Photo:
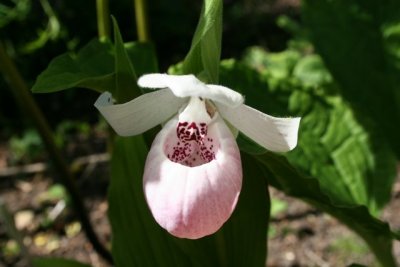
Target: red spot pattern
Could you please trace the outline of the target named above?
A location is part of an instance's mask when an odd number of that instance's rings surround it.
[[[211,161],[215,159],[215,156],[213,140],[212,138],[207,137],[207,127],[206,123],[184,122],[178,122],[176,133],[178,140],[172,148],[172,153],[167,154],[168,158],[172,161],[191,167],[198,166]]]

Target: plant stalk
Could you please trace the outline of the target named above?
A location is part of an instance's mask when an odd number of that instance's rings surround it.
[[[97,19],[98,31],[98,36],[101,42],[109,39],[110,37],[110,24],[109,5],[109,1],[107,0],[96,0]]]
[[[135,9],[136,25],[137,29],[138,39],[141,42],[148,42],[150,38],[149,39],[148,23],[146,9],[146,4],[145,0],[134,0]]]
[[[102,245],[92,227],[85,208],[84,203],[75,184],[74,179],[67,164],[61,154],[55,143],[53,134],[43,114],[32,97],[26,84],[20,74],[14,63],[8,55],[1,41],[0,42],[0,69],[12,89],[15,98],[21,105],[21,107],[32,120],[43,141],[60,179],[60,180],[67,190],[71,198],[74,209],[81,223],[83,229],[88,239],[91,243],[96,251],[106,260],[112,264],[112,257],[109,251]]]

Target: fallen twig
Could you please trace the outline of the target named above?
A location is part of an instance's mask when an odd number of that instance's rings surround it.
[[[39,162],[41,163],[36,163],[19,166],[12,166],[0,169],[0,177],[10,177],[22,175],[26,175],[45,172],[49,169],[49,163]],[[80,157],[74,160],[71,165],[71,171],[76,172],[80,170],[83,166],[90,165],[95,165],[100,163],[109,162],[109,153],[102,153],[100,154],[94,154],[86,156]]]

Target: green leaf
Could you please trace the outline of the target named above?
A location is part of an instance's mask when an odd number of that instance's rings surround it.
[[[48,93],[78,87],[91,89],[101,92],[108,91],[114,94],[118,99],[121,98],[122,102],[130,100],[141,92],[136,83],[136,74],[139,75],[158,71],[157,61],[154,48],[150,43],[144,43],[132,42],[124,44],[116,22],[114,21],[115,48],[110,42],[100,42],[96,39],[93,40],[83,48],[76,54],[67,53],[53,59],[46,70],[39,75],[32,89],[36,93]],[[135,63],[135,68],[131,65]]]
[[[314,44],[335,79],[341,87],[341,93],[357,111],[357,116],[363,124],[369,124],[361,119],[366,116],[374,119],[381,127],[383,132],[396,152],[398,159],[400,155],[400,130],[395,122],[400,121],[400,53],[400,34],[399,30],[400,20],[400,1],[392,0],[377,1],[373,0],[356,1],[336,0],[305,0],[303,4],[302,13],[311,35]]]
[[[35,267],[56,267],[54,266],[61,267],[90,267],[90,265],[85,264],[72,260],[60,258],[34,258],[32,261],[32,265]]]
[[[137,84],[137,76],[134,68],[131,61],[125,48],[119,28],[117,23],[114,17],[112,17],[113,24],[114,30],[115,54],[115,85],[116,91],[114,96],[116,100],[120,103],[126,102],[131,100],[141,95],[141,92]]]
[[[222,26],[222,14],[223,4],[221,0],[204,0],[204,2],[197,28],[193,38],[190,50],[183,63],[183,72],[186,74],[193,74],[200,77],[203,80],[209,83],[217,83],[219,75],[219,65],[221,50]]]
[[[231,60],[223,62],[221,69],[221,83],[239,91],[246,96],[246,104],[273,115],[302,115],[298,147],[292,152],[286,154],[289,160],[270,154],[260,155],[263,151],[255,144],[240,136],[238,141],[241,149],[260,159],[269,168],[276,178],[267,177],[271,184],[292,196],[299,197],[334,216],[350,227],[364,238],[381,261],[392,262],[390,251],[392,235],[387,225],[377,220],[371,215],[366,206],[356,206],[362,204],[367,205],[374,213],[388,201],[396,169],[396,163],[395,156],[382,138],[375,132],[373,127],[365,128],[358,122],[351,109],[338,95],[332,95],[332,91],[319,88],[312,89],[309,84],[299,83],[299,79],[292,75],[290,69],[296,68],[289,64],[287,70],[279,73],[288,73],[287,78],[283,80],[273,75],[273,69],[268,72],[270,65],[264,66],[261,74],[240,63]],[[271,79],[275,79],[273,89],[268,83]],[[282,69],[283,64],[274,64]],[[266,58],[263,62],[272,62]],[[270,54],[263,54],[268,58]],[[281,59],[287,61],[286,56]],[[382,231],[383,237],[378,234]],[[325,79],[320,81],[326,83]],[[292,165],[299,169],[294,169]]]
[[[155,73],[159,72],[158,64],[157,59],[155,54],[155,50],[154,46],[150,43],[136,42],[129,42],[125,44],[125,48],[136,73],[137,77],[139,77],[144,74],[151,73]]]
[[[243,153],[241,155],[244,175],[242,191],[239,200],[238,204],[232,216],[222,228],[228,249],[229,253],[227,257],[229,260],[227,266],[248,267],[264,266],[266,260],[268,227],[270,211],[270,200],[266,178],[254,159]]]
[[[275,182],[280,184],[283,189],[288,195],[302,199],[307,202],[337,218],[351,229],[360,235],[367,243],[383,266],[388,267],[396,266],[392,253],[392,239],[396,236],[391,231],[388,224],[381,221],[372,216],[365,206],[357,205],[346,205],[336,206],[326,194],[321,189],[319,181],[317,179],[305,176],[291,166],[289,162],[282,156],[275,155],[271,153],[266,153],[255,157],[262,165],[266,167],[264,170],[269,180],[276,180]]]
[[[332,76],[327,72],[325,67],[321,59],[318,55],[312,54],[314,55],[309,55],[301,59],[296,65],[293,71],[294,78],[297,78],[303,85],[308,86],[318,86],[333,82],[332,81]]]
[[[371,127],[367,128],[360,124],[349,106],[338,96],[320,96],[311,92],[296,91],[289,98],[291,111],[303,117],[299,135],[298,149],[287,155],[290,162],[308,174],[319,179],[323,191],[327,193],[335,204],[363,204],[369,207],[371,212],[375,214],[390,200],[391,190],[396,174],[396,158],[390,147],[375,128]],[[301,104],[304,99],[312,99],[309,111],[302,110]]]
[[[67,53],[59,56],[52,60],[48,67],[38,77],[31,90],[35,93],[45,93],[54,92],[67,89],[74,87],[80,87],[92,89],[101,92],[114,88],[114,84],[113,69],[114,67],[112,51],[112,47],[110,43],[102,43],[95,39],[90,42],[76,54]]]

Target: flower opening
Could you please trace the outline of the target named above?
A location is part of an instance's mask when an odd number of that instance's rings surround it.
[[[220,146],[217,139],[213,138],[212,134],[213,132],[208,129],[213,120],[214,112],[210,113],[207,109],[207,105],[205,100],[195,97],[189,101],[189,103],[179,116],[179,120],[176,127],[176,131],[171,133],[167,138],[164,147],[164,151],[170,160],[189,167],[195,167],[209,162],[215,159],[216,152]]]

